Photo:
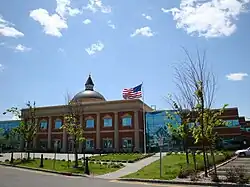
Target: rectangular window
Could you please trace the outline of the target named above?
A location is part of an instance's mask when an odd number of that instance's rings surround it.
[[[132,126],[132,118],[130,117],[126,117],[122,118],[122,126]]]
[[[62,121],[60,120],[56,120],[55,123],[55,129],[57,129],[61,128],[62,124]]]
[[[40,124],[40,128],[43,129],[47,129],[47,121],[41,121]]]
[[[88,119],[86,122],[86,128],[94,128],[94,119]]]
[[[112,118],[104,118],[104,127],[112,127]]]
[[[39,146],[42,150],[46,150],[47,149],[48,141],[46,140],[41,139],[39,142]]]
[[[113,143],[112,139],[103,139],[103,148],[105,149],[109,149],[113,148]]]
[[[94,140],[92,139],[86,139],[86,149],[94,149]]]
[[[232,127],[239,126],[240,125],[238,120],[227,120],[226,123],[227,127]]]
[[[125,138],[123,139],[122,140],[122,144],[123,148],[131,148],[132,146],[132,138]]]

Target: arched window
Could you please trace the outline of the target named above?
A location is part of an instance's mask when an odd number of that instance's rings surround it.
[[[62,124],[62,120],[60,119],[56,119],[55,122],[55,129],[57,129],[61,128]]]
[[[123,127],[128,126],[132,126],[132,117],[130,115],[126,115],[122,117],[122,126],[125,126]]]
[[[104,115],[103,122],[103,126],[106,127],[112,127],[112,117],[108,115],[106,115],[105,117]]]
[[[42,120],[41,122],[40,120],[40,128],[43,129],[47,129],[48,125],[48,124],[46,120]]]
[[[86,123],[85,122],[86,128],[94,128],[95,122],[94,118],[90,117],[87,117],[86,119],[85,117]]]

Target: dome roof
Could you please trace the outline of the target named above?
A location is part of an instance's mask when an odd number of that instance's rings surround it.
[[[82,91],[78,93],[73,97],[73,101],[78,101],[82,102],[91,101],[105,101],[105,99],[103,95],[96,91],[94,91],[94,84],[92,79],[90,75],[89,76],[85,84],[85,90]]]
[[[88,90],[84,90],[80,92],[75,95],[73,99],[75,100],[82,99],[89,99],[93,98],[94,99],[98,99],[105,100],[104,96],[98,92],[93,90],[94,91]]]

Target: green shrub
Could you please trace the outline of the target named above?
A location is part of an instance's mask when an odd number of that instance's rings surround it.
[[[9,162],[9,159],[6,159],[5,162]]]
[[[180,169],[178,176],[178,178],[186,178],[193,173],[193,170],[189,168],[181,166]]]

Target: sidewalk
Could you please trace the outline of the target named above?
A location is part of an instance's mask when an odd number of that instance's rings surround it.
[[[112,180],[117,179],[123,176],[136,172],[146,166],[160,159],[160,153],[156,153],[156,154],[152,156],[139,161],[134,163],[129,163],[123,168],[117,171],[110,173],[102,175],[96,176],[96,178],[108,179]],[[166,153],[162,153],[162,157],[166,155]]]

